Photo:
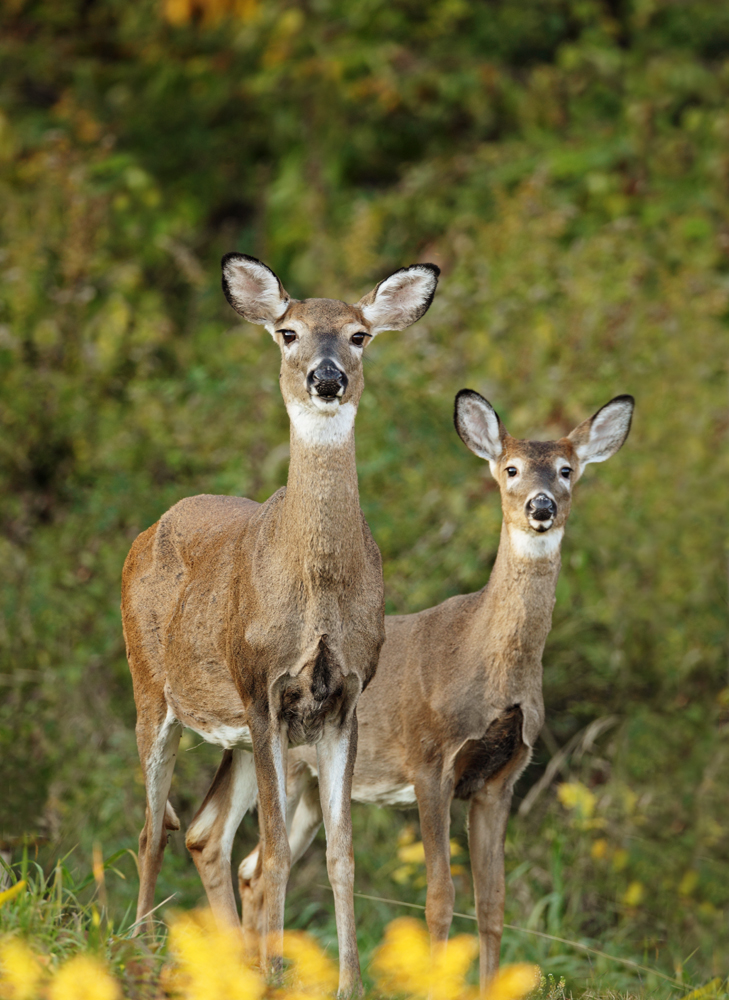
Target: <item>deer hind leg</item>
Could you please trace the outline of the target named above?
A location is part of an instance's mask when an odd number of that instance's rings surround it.
[[[255,802],[257,789],[254,763],[251,754],[242,749],[224,750],[223,758],[210,788],[187,832],[186,843],[202,880],[210,906],[218,922],[222,924],[238,924],[238,918],[233,890],[230,860],[234,836],[243,817]]]
[[[501,941],[503,931],[505,898],[504,845],[514,782],[529,757],[521,753],[510,766],[485,785],[471,800],[468,819],[468,833],[480,949],[480,986],[482,995],[486,994],[490,980],[498,969]]]
[[[455,893],[450,868],[450,808],[452,797],[452,783],[443,785],[440,772],[428,776],[427,780],[415,783],[425,857],[427,884],[426,907],[426,918],[431,940],[431,947],[434,952],[445,946],[452,921],[455,897]]]
[[[354,713],[346,722],[328,725],[317,747],[320,801],[327,837],[327,869],[334,896],[339,952],[339,996],[362,991],[360,968],[357,948],[354,906],[354,862],[351,815],[351,790],[357,743],[357,719]]]
[[[178,830],[180,825],[168,798],[182,727],[168,711],[166,716],[154,726],[147,725],[141,716],[137,726],[137,737],[140,759],[144,774],[147,800],[145,822],[139,838],[139,866],[140,882],[135,933],[140,933],[146,916],[146,929],[150,931],[154,928],[151,913],[154,906],[155,885],[162,865],[168,830]]]
[[[305,762],[300,760],[293,763],[289,754],[289,771],[287,783],[287,824],[292,866],[301,858],[311,843],[322,822],[322,816],[317,778],[311,774]],[[239,885],[242,907],[242,923],[244,932],[258,936],[262,933],[264,899],[262,878],[261,843],[241,862],[238,872]]]

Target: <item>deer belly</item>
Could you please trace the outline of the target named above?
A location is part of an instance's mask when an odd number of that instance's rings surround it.
[[[410,806],[416,804],[416,798],[413,784],[393,784],[389,783],[367,784],[358,784],[355,776],[355,781],[353,785],[352,798],[359,803],[382,806]]]
[[[469,799],[481,789],[487,782],[498,774],[516,757],[523,745],[523,714],[520,705],[514,705],[491,724],[482,738],[467,741],[458,753],[455,763],[455,784],[454,797],[460,799]]]
[[[207,742],[225,749],[236,747],[252,750],[252,743],[243,705],[232,682],[228,679],[215,693],[216,697],[214,701],[208,692],[207,698],[198,692],[187,692],[173,691],[168,682],[165,688],[165,697],[170,710],[179,723],[195,732]]]
[[[192,729],[207,742],[225,749],[236,747],[249,750],[253,749],[249,728],[245,726],[238,727],[211,723],[208,728],[204,728],[198,723],[194,726],[187,726]]]

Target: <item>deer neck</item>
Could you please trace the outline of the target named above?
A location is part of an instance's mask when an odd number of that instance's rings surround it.
[[[333,415],[313,413],[295,402],[288,407],[291,418],[290,461],[286,492],[281,508],[277,540],[285,550],[290,565],[316,584],[345,582],[351,575],[352,566],[361,565],[364,546],[355,456],[354,426],[355,408],[351,403],[341,405]]]
[[[541,673],[541,663],[544,646],[550,630],[560,563],[560,548],[563,529],[555,529],[542,536],[510,527],[503,522],[499,548],[488,586],[483,590],[476,625],[477,636],[488,668],[505,676],[518,677],[534,671]]]

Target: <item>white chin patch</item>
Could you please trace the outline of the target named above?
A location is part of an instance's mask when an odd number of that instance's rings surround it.
[[[552,518],[547,521],[540,521],[530,518],[529,521],[530,527],[534,529],[537,533],[542,534],[548,531],[552,526],[554,522]]]
[[[533,559],[548,558],[554,555],[559,551],[564,532],[563,528],[540,532],[534,531],[527,531],[511,526],[509,526],[509,536],[512,548],[518,558]],[[545,522],[537,522],[544,526]]]
[[[353,403],[340,403],[338,398],[327,402],[322,397],[312,396],[308,404],[296,401],[288,404],[287,408],[292,426],[297,437],[307,444],[323,447],[340,446],[346,442],[353,430],[357,410]]]

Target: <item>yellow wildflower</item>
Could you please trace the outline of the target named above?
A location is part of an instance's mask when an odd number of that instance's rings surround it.
[[[627,906],[633,908],[639,905],[642,900],[644,893],[644,887],[641,882],[636,880],[630,883],[622,898],[623,903]]]
[[[51,981],[48,992],[49,1000],[121,1000],[121,991],[119,985],[109,974],[104,964],[90,955],[79,954],[64,963]]]
[[[372,968],[379,989],[389,994],[403,994],[435,1000],[451,1000],[472,994],[474,990],[465,983],[466,975],[479,950],[477,939],[469,935],[460,935],[449,941],[446,947],[435,949],[432,958],[428,932],[420,922],[411,918],[401,918],[392,922],[386,930],[384,940],[374,958]]]
[[[593,793],[583,784],[579,782],[561,783],[557,790],[558,797],[563,806],[569,810],[575,812],[578,821],[587,821],[593,816],[596,803],[596,799]]]
[[[244,959],[244,941],[239,929],[218,927],[210,910],[181,914],[170,925],[169,946],[179,966],[179,975],[174,977],[175,988],[184,1000],[259,1000],[264,991],[265,985],[261,977],[247,966]]]
[[[680,881],[678,888],[678,891],[681,896],[687,897],[692,894],[698,883],[699,879],[699,875],[697,871],[693,869],[689,869],[685,873]]]
[[[488,1000],[519,1000],[539,986],[541,977],[539,968],[535,965],[527,963],[518,963],[505,966],[497,972],[492,980],[487,992]]]
[[[30,1000],[35,996],[43,976],[43,968],[38,958],[26,944],[16,938],[8,938],[0,943],[0,997],[4,1000]]]
[[[338,971],[334,964],[318,945],[313,938],[302,932],[287,932],[284,936],[284,958],[293,962],[292,976],[294,985],[286,993],[287,1000],[295,1000],[335,992],[338,982]]]
[[[26,881],[22,880],[10,888],[0,893],[0,907],[21,893],[26,887]]]
[[[607,840],[604,838],[600,838],[592,844],[590,853],[592,858],[595,860],[602,860],[607,856],[609,847]]]

